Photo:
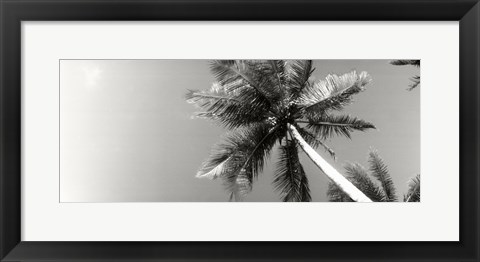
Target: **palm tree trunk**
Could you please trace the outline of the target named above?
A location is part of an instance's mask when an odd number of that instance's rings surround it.
[[[292,136],[296,139],[299,144],[304,151],[315,164],[319,167],[321,171],[343,191],[353,200],[357,202],[373,202],[369,198],[342,175],[332,166],[325,160],[305,141],[296,128],[292,125],[288,123],[288,127],[290,131]]]

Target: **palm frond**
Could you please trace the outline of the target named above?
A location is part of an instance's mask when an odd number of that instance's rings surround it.
[[[375,184],[372,180],[368,174],[366,169],[358,163],[354,164],[349,163],[345,167],[347,178],[350,181],[374,202],[382,202],[385,198],[385,194],[382,189]]]
[[[420,67],[420,60],[392,60],[390,63],[390,64],[399,66],[408,65],[412,65],[418,67]],[[420,76],[417,75],[412,78],[411,79],[412,82],[407,90],[410,91],[414,89],[420,85]]]
[[[378,151],[372,150],[369,154],[369,158],[370,170],[372,174],[380,183],[383,190],[385,194],[385,198],[383,202],[392,202],[397,201],[396,190],[391,177],[386,166],[383,161],[378,154]]]
[[[286,61],[282,60],[268,60],[269,66],[270,66],[272,70],[271,75],[275,78],[274,80],[270,80],[271,86],[272,86],[278,90],[274,93],[277,93],[279,97],[276,97],[272,99],[275,100],[280,100],[280,102],[279,106],[284,107],[287,100],[288,99],[287,95],[286,68]]]
[[[420,76],[417,75],[410,79],[413,82],[408,86],[410,87],[406,90],[410,91],[414,89],[420,85]]]
[[[340,187],[339,187],[335,184],[331,182],[328,184],[327,195],[330,202],[354,202],[351,198],[342,191]]]
[[[202,118],[207,118],[221,122],[226,128],[235,128],[255,123],[264,121],[268,111],[262,104],[256,103],[251,103],[250,97],[243,94],[241,90],[234,92],[227,92],[224,87],[215,82],[209,90],[199,91],[190,90],[185,96],[188,102],[196,105],[206,111],[196,113],[196,116]]]
[[[246,195],[251,189],[251,184],[256,176],[262,171],[265,161],[276,141],[278,136],[276,129],[266,124],[257,124],[246,128],[240,129],[227,135],[225,141],[215,146],[209,158],[203,163],[196,177],[215,179],[220,177],[224,180],[224,184],[230,192],[238,193],[242,196]]]
[[[309,130],[318,137],[324,139],[332,137],[335,135],[342,135],[351,138],[350,133],[356,130],[359,131],[364,131],[367,129],[375,129],[375,126],[372,124],[363,120],[347,115],[343,115],[335,116],[337,115],[319,114],[315,114],[308,117],[309,121],[306,127]]]
[[[272,110],[272,107],[276,105],[276,101],[280,99],[281,93],[277,85],[272,85],[272,83],[276,78],[272,73],[273,69],[271,65],[268,61],[254,60],[214,60],[211,64],[211,70],[218,82],[227,89],[228,92],[241,90],[244,95],[249,97],[252,101],[251,102],[262,104],[267,109]],[[281,63],[275,63],[278,65]]]
[[[279,91],[284,91],[286,87],[285,88],[286,80],[286,68],[287,62],[284,60],[267,60],[268,65],[267,70],[263,70],[264,74],[270,74],[272,78],[271,80],[274,85],[278,87],[276,88],[282,89]],[[270,68],[268,71],[268,67]]]
[[[314,70],[312,64],[312,60],[294,60],[287,63],[287,78],[289,90],[293,97],[294,100],[302,91],[308,84],[308,81]]]
[[[372,180],[368,174],[366,169],[359,164],[353,164],[349,163],[345,165],[346,175],[347,179],[360,190],[370,199],[375,202],[381,202],[385,200],[385,195],[381,188],[378,187]],[[338,187],[333,183],[330,182],[329,186],[329,190],[327,192],[327,196],[329,197],[329,201],[334,202],[352,202],[351,198],[346,194]]]
[[[309,85],[305,87],[299,97],[297,103],[307,115],[313,113],[321,113],[330,110],[340,110],[351,102],[351,96],[364,90],[366,85],[372,80],[366,71],[358,74],[354,71],[340,76],[334,74],[332,75],[328,75],[325,80],[318,81],[311,86]]]
[[[258,83],[259,88],[263,91],[268,99],[271,103],[271,105],[276,112],[280,111],[285,106],[286,98],[286,78],[285,71],[286,61],[282,60],[253,60],[248,62],[255,72],[254,77],[254,81]]]
[[[298,156],[298,150],[296,142],[288,139],[286,145],[280,147],[280,155],[273,183],[276,191],[279,191],[284,202],[307,202],[311,201],[311,197],[307,178]]]
[[[416,177],[412,178],[411,179],[408,184],[409,188],[407,193],[404,197],[404,202],[420,202],[420,175],[419,173]]]
[[[392,60],[390,63],[393,65],[403,66],[404,65],[411,65],[415,66],[420,67],[420,60]]]
[[[247,101],[242,101],[237,98],[234,92],[227,92],[223,86],[220,83],[216,82],[212,84],[211,89],[199,91],[195,90],[189,90],[185,97],[187,102],[198,105],[200,107],[210,107],[216,103],[224,102],[227,103],[236,103],[234,104],[245,102]]]
[[[210,64],[211,71],[218,82],[223,86],[229,86],[230,88],[228,89],[234,89],[234,87],[229,85],[237,84],[240,85],[235,87],[241,87],[245,85],[250,85],[254,88],[257,88],[255,84],[252,79],[253,72],[249,69],[248,64],[241,60],[213,60]]]
[[[332,149],[324,143],[319,139],[316,138],[318,137],[305,129],[298,126],[298,125],[294,127],[296,127],[300,134],[304,139],[311,147],[315,149],[319,147],[319,146],[323,147],[325,151],[329,153],[332,158],[335,159],[336,155],[333,149]]]

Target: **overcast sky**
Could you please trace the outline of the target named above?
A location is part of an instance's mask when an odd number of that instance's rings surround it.
[[[201,164],[208,156],[212,147],[226,131],[209,120],[191,118],[197,108],[185,101],[184,96],[188,89],[209,89],[214,79],[209,70],[209,62],[205,60],[61,60],[60,68],[60,201],[65,202],[129,202],[133,201],[152,202],[228,201],[228,196],[220,181],[194,178]],[[410,66],[394,66],[389,64],[389,60],[316,60],[314,77],[321,80],[329,73],[343,74],[352,70],[367,71],[373,78],[366,91],[354,97],[354,103],[346,108],[344,112],[373,123],[378,129],[365,132],[354,132],[351,140],[341,136],[330,140],[326,143],[335,150],[337,157],[335,161],[321,149],[316,150],[342,173],[345,162],[356,162],[368,167],[367,159],[370,148],[376,148],[388,167],[400,197],[406,192],[408,179],[420,172],[420,87],[412,91],[407,91],[412,76],[420,73],[418,68]],[[277,160],[277,154],[275,150],[246,201],[281,201],[271,184]],[[309,180],[313,201],[326,201],[327,179],[302,151],[301,160]]]

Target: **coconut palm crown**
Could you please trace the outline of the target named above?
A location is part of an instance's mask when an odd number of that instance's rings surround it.
[[[290,61],[278,60],[217,60],[211,62],[211,71],[217,79],[210,89],[201,91],[189,91],[186,97],[187,101],[195,104],[202,109],[196,116],[213,120],[221,124],[229,131],[221,142],[214,147],[210,156],[202,165],[198,172],[197,177],[214,179],[221,178],[230,194],[230,199],[240,201],[252,190],[252,184],[262,171],[265,163],[275,145],[279,145],[279,158],[273,182],[274,187],[281,195],[282,201],[310,201],[311,197],[307,178],[298,156],[300,146],[328,177],[347,192],[353,192],[348,195],[356,201],[371,201],[320,157],[312,148],[323,147],[332,157],[335,153],[323,142],[328,138],[337,135],[349,137],[352,131],[374,128],[373,124],[349,115],[337,115],[332,112],[340,110],[352,101],[352,95],[361,92],[370,81],[370,76],[365,72],[358,73],[354,71],[341,75],[328,75],[325,80],[313,81],[311,77],[314,70],[311,60]]]

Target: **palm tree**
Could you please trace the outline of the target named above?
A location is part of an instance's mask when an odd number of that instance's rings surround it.
[[[412,65],[416,67],[420,67],[420,60],[392,60],[390,63],[393,65],[401,66],[406,65]],[[417,75],[412,78],[411,77],[412,84],[408,85],[411,87],[408,89],[410,91],[414,89],[420,85],[420,77],[421,76]]]
[[[348,115],[333,115],[332,111],[341,109],[352,101],[351,96],[361,92],[370,81],[369,75],[365,72],[358,74],[354,71],[343,75],[329,75],[323,81],[312,81],[311,76],[314,70],[312,61],[301,60],[295,61],[273,60],[264,61],[250,60],[219,60],[211,62],[211,70],[217,80],[208,91],[189,91],[186,97],[187,101],[197,105],[204,110],[195,115],[219,122],[230,131],[225,137],[223,142],[216,145],[198,172],[197,176],[211,179],[222,178],[232,200],[241,200],[251,191],[253,182],[262,170],[265,162],[276,143],[280,144],[280,155],[273,183],[276,190],[280,192],[283,201],[311,201],[307,177],[299,160],[298,147],[299,145],[324,174],[355,201],[369,202],[371,200],[336,170],[313,149],[321,146],[334,157],[334,152],[324,143],[325,139],[335,135],[350,137],[350,133],[355,130],[363,131],[375,127],[370,123]]]
[[[404,202],[420,202],[420,174],[419,174],[412,178],[411,178],[409,182],[408,183],[409,188],[407,194],[404,195]]]
[[[347,179],[366,194],[371,199],[375,202],[393,202],[398,201],[396,194],[396,190],[387,167],[376,151],[372,150],[369,154],[369,166],[370,175],[364,167],[357,163],[353,164],[349,163],[345,167],[347,175]],[[409,180],[409,188],[403,199],[404,202],[420,202],[420,174]],[[327,195],[331,202],[349,202],[354,201],[335,184],[330,183],[328,188]],[[375,178],[376,182],[371,178]]]

